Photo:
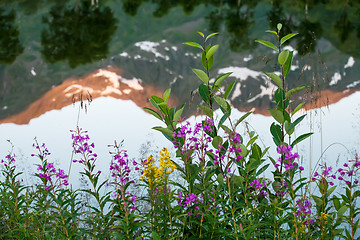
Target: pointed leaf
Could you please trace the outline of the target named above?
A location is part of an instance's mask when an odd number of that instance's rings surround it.
[[[203,50],[203,47],[199,44],[195,42],[187,42],[183,43],[183,44],[198,48],[202,50]]]
[[[308,87],[306,85],[302,85],[302,86],[297,87],[289,90],[289,91],[286,92],[285,97],[286,98],[288,98],[292,95]]]
[[[157,96],[151,96],[151,100],[152,98],[157,104],[165,101],[161,98]]]
[[[220,45],[215,45],[211,47],[206,54],[206,58],[208,59],[215,53],[219,46]]]
[[[210,101],[209,90],[207,86],[203,84],[200,84],[198,89],[199,91],[199,93],[202,99],[206,104],[210,105]]]
[[[236,80],[232,82],[226,89],[224,94],[224,98],[227,99],[232,91],[236,82]]]
[[[219,34],[218,32],[214,33],[213,33],[207,36],[205,40],[206,41],[212,37]]]
[[[270,131],[273,137],[274,143],[278,146],[279,146],[283,139],[283,137],[281,127],[280,125],[273,123],[272,124],[270,128]]]
[[[283,88],[282,80],[280,78],[277,74],[268,72],[264,72],[264,74],[271,78],[274,82],[276,84],[281,88]]]
[[[237,126],[246,118],[251,114],[254,112],[249,112],[247,113],[246,113],[236,122],[235,127]]]
[[[284,64],[286,61],[289,55],[289,50],[284,50],[279,54],[278,59],[278,61],[280,65],[284,65]]]
[[[221,107],[225,110],[227,109],[227,106],[226,102],[227,104],[226,100],[223,99],[223,98],[216,96],[214,98],[215,100],[219,105]]]
[[[284,123],[284,119],[285,121],[283,113],[279,110],[275,109],[271,109],[269,108],[267,109],[272,116],[276,121],[280,123]]]
[[[202,105],[197,106],[203,111],[203,113],[207,115],[208,117],[213,118],[213,110],[209,107]]]
[[[202,32],[198,32],[198,34],[204,38],[204,34]]]
[[[217,86],[215,87],[220,87],[222,82],[230,75],[233,73],[231,72],[227,73],[226,73],[219,76],[215,79],[214,83],[214,87]]]
[[[155,111],[152,109],[145,107],[143,107],[143,109],[157,118],[162,121],[163,120],[160,114]]]
[[[279,33],[282,28],[282,24],[280,23],[279,23],[278,22],[277,27]]]
[[[208,84],[209,82],[209,78],[205,72],[199,69],[192,69],[192,70],[204,83]]]
[[[280,46],[281,45],[287,41],[288,40],[297,35],[299,33],[293,33],[289,34],[281,38],[280,42]]]
[[[174,136],[173,135],[173,133],[170,129],[159,126],[155,126],[157,127],[153,127],[152,129],[162,132],[164,134],[169,136],[170,137]]]
[[[343,206],[339,209],[337,213],[338,215],[338,217],[340,217],[347,211],[348,207],[345,205]]]
[[[264,40],[255,40],[255,41],[268,47],[276,51],[278,51],[278,49],[274,44]]]
[[[292,143],[291,145],[292,149],[295,145],[304,140],[313,134],[314,133],[308,133],[304,134],[295,139]]]
[[[265,32],[272,33],[277,36],[278,35],[276,31],[268,30]]]
[[[298,110],[300,110],[305,103],[306,102],[303,102],[301,103],[296,107],[292,113],[292,117]]]
[[[171,88],[167,89],[163,94],[163,97],[164,101],[167,101],[169,98],[171,92]]]
[[[179,110],[178,109],[174,115],[174,119],[172,119],[176,122],[178,122],[180,119],[185,106],[185,103],[184,103]]]
[[[292,62],[293,58],[293,52],[292,50],[289,54],[289,57],[288,55],[287,59],[283,65],[283,72],[282,72],[285,78],[287,76],[291,69]]]

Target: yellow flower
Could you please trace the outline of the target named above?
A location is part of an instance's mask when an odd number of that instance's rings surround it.
[[[326,225],[328,222],[328,221],[327,217],[331,215],[325,213],[321,213],[320,220],[320,221],[325,223]]]
[[[155,183],[159,183],[164,180],[168,178],[169,174],[171,174],[176,168],[175,164],[172,161],[166,148],[163,148],[160,152],[160,160],[159,167],[155,166],[155,160],[152,155],[149,156],[144,164],[144,170],[143,175],[139,178],[143,181],[147,180],[149,185],[149,190],[152,190]]]

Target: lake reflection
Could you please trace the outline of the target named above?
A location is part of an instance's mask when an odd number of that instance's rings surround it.
[[[332,0],[310,1],[205,0],[187,1],[114,0],[102,1],[83,0],[51,1],[0,1],[0,117],[2,130],[1,149],[8,149],[5,139],[9,138],[28,156],[33,137],[38,136],[40,141],[48,142],[61,163],[67,164],[70,158],[69,139],[69,130],[75,127],[77,111],[71,107],[73,95],[81,92],[92,95],[94,102],[87,115],[81,116],[81,126],[93,133],[95,140],[107,151],[105,146],[123,138],[135,155],[150,128],[159,124],[139,108],[148,105],[147,99],[153,94],[161,94],[166,88],[172,88],[173,104],[177,105],[187,101],[184,115],[193,120],[200,99],[195,90],[199,83],[190,67],[200,67],[200,53],[182,44],[186,41],[199,41],[197,31],[208,33],[218,31],[219,35],[213,38],[212,44],[220,44],[211,73],[211,78],[228,71],[234,72],[224,86],[236,80],[234,93],[229,97],[231,104],[241,112],[253,110],[257,113],[251,120],[255,122],[261,120],[260,128],[264,137],[269,136],[266,108],[272,107],[273,85],[261,71],[277,71],[277,55],[254,41],[261,38],[276,42],[265,31],[274,28],[279,21],[284,25],[283,33],[298,32],[297,38],[284,48],[294,51],[294,62],[287,80],[289,87],[305,84],[309,85],[306,95],[298,96],[293,100],[310,102],[307,108],[318,108],[335,103],[343,111],[320,109],[320,113],[326,112],[320,122],[322,142],[315,135],[310,147],[304,148],[304,153],[311,155],[312,161],[320,156],[319,151],[332,142],[342,139],[351,150],[356,149],[359,144],[355,137],[348,142],[344,136],[351,136],[350,123],[358,118],[357,94],[352,94],[359,89],[360,28],[359,1],[336,1]],[[341,124],[346,130],[334,131]],[[10,123],[29,124],[22,126],[16,126]],[[156,138],[156,142],[162,145],[162,141]]]

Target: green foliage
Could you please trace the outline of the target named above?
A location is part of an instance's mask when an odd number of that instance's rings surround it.
[[[92,153],[93,144],[88,143],[89,137],[78,128],[73,134],[74,152],[80,155],[78,160],[83,166],[82,177],[88,182],[87,186],[75,191],[67,186],[63,173],[57,172],[46,156],[50,155],[36,142],[35,146],[40,152],[34,156],[39,157],[38,173],[34,173],[38,181],[33,187],[24,186],[20,180],[22,173],[15,170],[14,155],[10,152],[2,163],[0,186],[0,239],[219,239],[354,239],[360,227],[359,223],[360,209],[356,203],[360,193],[357,177],[360,171],[360,162],[357,156],[338,171],[345,184],[340,195],[332,180],[337,176],[329,174],[332,169],[324,164],[320,165],[321,170],[308,178],[301,175],[304,168],[300,165],[298,153],[293,153],[294,146],[309,137],[313,133],[304,133],[295,138],[295,131],[306,115],[295,116],[304,103],[299,104],[293,111],[291,97],[307,87],[303,86],[287,89],[286,78],[291,68],[293,52],[281,50],[281,45],[297,34],[289,34],[279,38],[283,25],[277,24],[277,31],[267,31],[278,38],[277,45],[261,40],[256,41],[277,51],[281,74],[264,73],[278,85],[273,97],[275,107],[268,110],[274,120],[269,129],[279,155],[271,156],[270,147],[263,147],[258,144],[258,135],[253,131],[247,130],[241,135],[239,129],[252,112],[246,113],[234,121],[231,108],[228,98],[236,82],[230,83],[224,92],[222,86],[231,73],[226,73],[211,79],[210,71],[218,45],[211,46],[208,42],[217,33],[206,36],[199,31],[203,44],[191,42],[184,43],[202,51],[202,63],[204,70],[192,69],[199,80],[198,92],[203,102],[198,106],[205,118],[193,128],[189,122],[184,123],[181,116],[186,104],[177,109],[169,105],[172,89],[168,89],[160,96],[152,96],[150,101],[154,108],[143,109],[161,121],[164,125],[152,127],[174,144],[177,159],[172,159],[167,149],[160,150],[160,163],[152,155],[140,163],[132,162],[135,167],[131,169],[126,152],[121,149],[121,144],[114,143],[110,170],[111,178],[106,181],[100,182],[101,172],[96,171],[96,154]],[[132,169],[143,171],[140,175],[130,175]],[[266,175],[271,168],[272,178]],[[111,186],[111,191],[106,190],[105,186]],[[135,193],[138,188],[142,194]],[[172,178],[174,170],[177,176]],[[310,186],[316,190],[310,192]]]

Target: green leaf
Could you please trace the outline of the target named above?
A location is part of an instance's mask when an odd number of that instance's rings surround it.
[[[276,51],[278,51],[278,49],[274,44],[264,40],[254,40],[257,42],[270,48]]]
[[[308,133],[304,134],[295,139],[292,143],[291,145],[292,149],[295,145],[304,140],[313,134],[314,133]]]
[[[169,98],[171,92],[171,88],[167,89],[163,94],[163,97],[164,101],[167,101]]]
[[[258,176],[266,170],[270,165],[271,164],[266,164],[266,165],[259,169],[259,170],[256,174],[256,176]]]
[[[182,43],[193,47],[194,47],[198,48],[202,50],[203,50],[203,47],[199,44],[195,42],[184,42],[186,43]]]
[[[165,101],[161,98],[157,96],[151,96],[151,100],[152,98],[157,104],[160,103],[164,102]]]
[[[280,41],[280,45],[281,45],[287,41],[288,40],[297,35],[299,33],[292,33],[290,34],[285,35],[287,36],[282,37]]]
[[[284,64],[287,59],[289,55],[289,50],[284,50],[279,54],[278,59],[278,61],[280,65],[284,65]]]
[[[273,137],[274,142],[278,147],[283,140],[283,137],[281,127],[280,125],[273,123],[272,124],[270,128],[270,131]]]
[[[267,109],[272,116],[276,121],[280,123],[284,123],[284,116],[282,111],[275,109],[271,109],[269,108]]]
[[[199,69],[192,69],[192,70],[204,83],[208,84],[209,82],[209,78],[207,74],[203,71]]]
[[[282,80],[280,78],[277,74],[268,72],[264,72],[264,74],[271,78],[275,83],[276,84],[281,88],[283,88]]]
[[[286,132],[290,135],[294,132],[294,125],[291,123],[287,121],[285,121],[285,124],[284,124]]]
[[[219,149],[219,145],[222,145],[223,141],[223,139],[219,136],[215,136],[212,141],[212,144],[215,149]]]
[[[280,23],[279,23],[278,22],[277,27],[279,33],[282,28],[282,24]]]
[[[212,37],[219,34],[218,32],[214,33],[213,33],[207,36],[205,40],[205,42]]]
[[[283,74],[285,78],[288,74],[290,72],[293,58],[293,52],[292,50],[289,54],[289,56],[288,56],[286,61],[283,66]]]
[[[213,110],[209,107],[202,105],[197,106],[202,110],[204,114],[211,118],[213,118]]]
[[[163,120],[160,114],[155,111],[152,109],[145,107],[143,107],[143,109],[157,118],[162,121]]]
[[[276,31],[268,30],[266,32],[275,34],[277,36],[278,35]]]
[[[178,122],[180,119],[185,106],[185,103],[184,103],[179,110],[178,109],[174,115],[174,119],[172,119],[176,122]]]
[[[206,57],[208,59],[215,53],[219,46],[220,45],[216,45],[212,46],[209,50],[208,52],[207,50]]]
[[[167,115],[169,111],[169,108],[167,103],[166,102],[162,102],[158,104],[159,107],[161,111],[164,115]]]
[[[333,186],[329,189],[328,190],[327,192],[328,196],[330,196],[332,192],[336,189],[337,186]]]
[[[152,233],[152,236],[153,240],[161,240],[160,236],[158,234],[158,232],[157,234],[154,230]]]
[[[334,206],[337,211],[339,210],[341,205],[340,204],[339,198],[335,197],[333,199]]]
[[[232,91],[234,86],[236,82],[236,80],[232,82],[226,89],[224,94],[224,98],[227,99]]]
[[[202,32],[198,32],[198,34],[204,38],[204,34]]]
[[[321,198],[315,195],[312,195],[312,197],[314,200],[317,206],[319,207],[323,205],[323,202]]]
[[[339,209],[337,213],[338,215],[338,217],[340,217],[347,211],[348,207],[345,205],[343,206]]]
[[[149,99],[150,103],[156,108],[160,110],[159,106],[158,105],[153,99]]]
[[[231,129],[226,126],[221,124],[220,126],[225,132],[230,134],[232,131]]]
[[[199,93],[202,99],[206,104],[210,105],[210,101],[209,90],[207,86],[203,84],[200,84],[198,89],[199,91]]]
[[[226,99],[225,101],[222,97],[216,96],[214,98],[215,100],[219,105],[221,107],[225,110],[227,109],[227,106],[226,102],[227,104]]]
[[[214,83],[214,87],[220,87],[222,82],[230,75],[233,73],[231,72],[227,73],[226,73],[219,76],[215,79]]]
[[[155,126],[157,127],[153,127],[152,129],[159,131],[168,136],[171,137],[173,136],[173,133],[170,129],[159,126]]]
[[[285,97],[286,98],[288,98],[292,95],[308,87],[306,85],[302,85],[302,86],[297,87],[289,90],[289,91],[286,92]]]
[[[236,122],[235,127],[237,126],[246,118],[251,114],[254,112],[247,112],[249,113],[245,113],[242,117],[241,115],[240,119]]]
[[[296,107],[292,113],[292,116],[299,110],[304,106],[305,102],[300,103],[297,107]]]

